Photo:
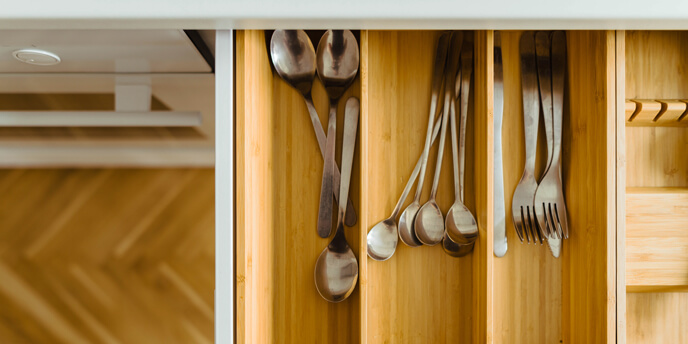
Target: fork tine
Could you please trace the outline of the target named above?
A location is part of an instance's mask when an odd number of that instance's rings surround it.
[[[517,234],[521,242],[525,241],[524,240],[522,232],[523,220],[523,207],[520,207],[521,212],[520,213],[520,217],[521,221],[517,221],[516,218],[515,216],[514,218],[514,226]]]
[[[557,225],[558,223],[554,219],[552,207],[552,203],[548,203],[547,206],[547,213],[548,219],[551,225],[552,233],[553,231],[552,236],[553,236],[558,239],[561,239],[562,235]]]
[[[543,237],[541,229],[540,230],[538,221],[535,220],[535,212],[533,208],[533,218],[534,228],[533,226],[534,231],[537,235],[538,239],[540,242],[541,245],[543,242]]]
[[[537,243],[536,238],[537,227],[535,226],[536,222],[534,219],[534,212],[531,214],[530,206],[527,207],[528,211],[528,221],[530,229],[530,233],[532,238],[533,243],[535,244]]]
[[[531,241],[529,230],[528,214],[528,210],[526,206],[525,209],[525,214],[524,211],[524,207],[522,207],[522,223],[524,235],[525,238],[527,243],[530,243]]]
[[[555,210],[557,218],[557,219],[562,230],[563,236],[566,239],[570,238],[569,237],[567,218],[566,209],[564,205],[563,210],[560,215],[559,210],[557,205],[555,202]]]

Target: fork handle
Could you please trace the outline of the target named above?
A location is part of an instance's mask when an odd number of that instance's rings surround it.
[[[523,107],[525,142],[525,152],[526,158],[524,170],[524,175],[527,174],[533,175],[535,167],[540,104],[539,99],[535,37],[533,31],[527,31],[522,34],[520,41],[520,52],[522,76],[521,78],[522,84]]]

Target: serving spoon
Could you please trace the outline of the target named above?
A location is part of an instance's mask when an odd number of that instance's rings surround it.
[[[442,125],[440,136],[434,177],[430,196],[428,200],[420,209],[414,221],[414,230],[417,237],[423,244],[432,246],[440,242],[444,236],[445,230],[444,216],[436,201],[436,197],[439,184],[444,150],[444,145],[449,118],[450,109],[452,100],[453,88],[460,55],[463,37],[462,32],[457,32],[452,35],[450,54],[447,61],[447,68],[445,78],[445,96],[444,109],[442,117]]]
[[[322,252],[316,262],[314,274],[316,287],[320,295],[329,302],[340,302],[344,300],[352,293],[355,288],[358,276],[358,262],[345,237],[343,220],[345,216],[346,208],[343,204],[347,202],[350,180],[352,171],[353,159],[360,106],[358,98],[352,97],[347,100],[345,112],[344,133],[342,147],[342,177],[340,187],[340,193],[342,201],[339,205],[338,222],[335,234],[328,246]]]
[[[311,92],[316,70],[316,54],[312,44],[306,32],[302,30],[275,30],[270,41],[270,52],[272,61],[276,71],[281,78],[301,94],[306,104],[322,156],[325,157],[326,136],[313,102]],[[352,202],[348,200],[345,224],[350,227],[356,225],[357,217]],[[334,173],[334,185],[340,185],[340,172],[335,162]],[[339,189],[334,187],[333,192],[335,200],[339,200]]]
[[[397,203],[390,216],[377,224],[368,232],[367,239],[367,253],[370,258],[379,261],[383,261],[389,259],[394,253],[398,243],[396,218],[412,187],[419,174],[422,158],[419,159]],[[434,143],[438,135],[441,125],[441,118],[438,119],[433,127],[432,142]]]
[[[432,125],[437,112],[437,106],[440,90],[442,85],[443,75],[447,57],[447,53],[451,37],[451,32],[445,32],[440,36],[436,50],[432,82],[431,101],[426,138],[421,160],[420,172],[416,189],[415,195],[413,200],[402,213],[399,222],[399,237],[405,244],[411,247],[417,247],[422,245],[415,234],[414,223],[417,214],[420,208],[420,199],[422,192],[431,142],[431,137],[433,129]]]
[[[332,229],[332,213],[333,201],[331,196],[334,190],[335,148],[337,103],[345,91],[351,84],[355,78],[359,67],[359,50],[357,42],[352,32],[348,30],[327,30],[318,44],[316,63],[318,75],[330,99],[330,105],[327,136],[324,154],[324,162],[317,227],[318,233],[322,238],[329,237]],[[340,193],[340,198],[344,196]]]

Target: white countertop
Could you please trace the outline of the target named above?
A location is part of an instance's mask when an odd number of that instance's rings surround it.
[[[532,0],[432,0],[422,1],[400,0],[262,0],[258,1],[244,0],[49,0],[20,1],[13,0],[0,0],[0,29],[32,29],[61,28],[83,29],[94,28],[126,29],[181,28],[190,29],[273,28],[423,29],[688,29],[688,0],[625,1],[577,0],[558,1]]]

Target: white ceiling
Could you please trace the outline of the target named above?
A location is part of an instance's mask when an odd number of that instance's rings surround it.
[[[0,34],[0,73],[53,73],[57,72],[70,73],[190,73],[211,72],[211,68],[186,35],[183,30],[2,30]],[[62,60],[59,64],[52,66],[35,66],[18,61],[11,55],[14,51],[27,48],[37,48],[57,54]]]

